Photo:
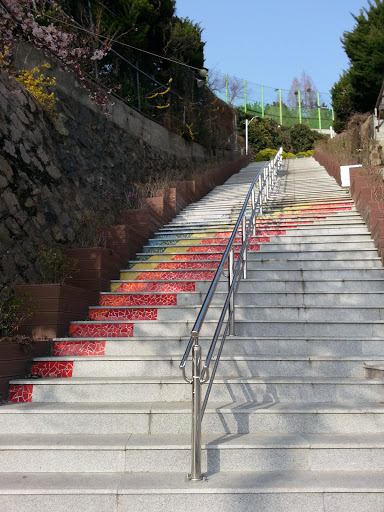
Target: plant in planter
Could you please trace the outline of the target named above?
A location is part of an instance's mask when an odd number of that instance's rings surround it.
[[[30,335],[36,339],[52,338],[66,335],[70,320],[81,320],[85,315],[88,307],[92,301],[94,295],[88,290],[68,284],[72,275],[76,275],[76,260],[64,254],[57,244],[50,245],[41,247],[38,254],[37,263],[41,277],[41,283],[21,285],[17,286],[17,296],[29,293],[37,303],[35,314],[27,320],[20,330],[22,334]]]
[[[19,343],[22,347],[28,347],[33,340],[29,337],[18,334],[20,328],[34,313],[36,309],[36,304],[31,295],[26,292],[18,296],[15,293],[13,288],[6,286],[0,290],[0,341],[11,341]]]
[[[0,291],[0,401],[5,401],[8,397],[8,386],[9,380],[16,378],[24,377],[26,373],[29,360],[35,356],[49,355],[51,347],[51,340],[35,341],[31,336],[27,336],[20,333],[21,326],[35,313],[36,307],[36,303],[30,294],[26,293],[21,294],[17,294],[12,287],[3,287]]]

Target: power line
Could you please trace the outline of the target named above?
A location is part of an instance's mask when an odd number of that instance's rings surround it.
[[[158,58],[172,62],[176,64],[182,65],[191,69],[199,70],[202,68],[195,67],[184,63],[174,58],[170,58],[156,54],[152,52],[135,47],[126,43],[121,42],[116,39],[109,38],[96,33],[93,31],[89,30],[82,26],[78,24],[73,24],[62,20],[48,14],[44,13],[44,17],[45,17],[57,22],[62,23],[70,27],[78,29],[84,32],[110,42],[114,44],[118,44],[120,45]],[[38,14],[39,14],[39,11],[34,9],[30,9]]]

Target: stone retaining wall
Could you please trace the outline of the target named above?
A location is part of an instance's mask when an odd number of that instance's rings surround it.
[[[57,89],[57,120],[54,125],[32,95],[0,71],[0,286],[12,282],[35,282],[38,278],[38,269],[36,265],[36,254],[41,245],[56,242],[75,246],[79,245],[79,230],[87,211],[101,211],[108,216],[117,198],[124,197],[132,181],[144,180],[148,176],[193,168],[196,154],[202,159],[204,151],[185,152],[184,158],[179,150],[174,153],[160,148],[158,144],[151,145],[107,118],[93,106],[79,101]]]

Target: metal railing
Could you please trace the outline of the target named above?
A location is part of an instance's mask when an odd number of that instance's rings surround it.
[[[277,154],[263,167],[259,170],[250,187],[228,243],[192,330],[191,336],[180,364],[183,376],[186,382],[192,385],[192,428],[191,451],[191,472],[188,479],[199,482],[203,477],[201,467],[201,425],[227,335],[235,335],[235,300],[241,277],[247,279],[247,250],[252,238],[256,236],[256,217],[263,214],[263,204],[268,200],[277,176],[277,172],[281,166],[282,160],[282,147]],[[228,261],[228,292],[202,370],[202,349],[199,343],[199,336],[206,316],[222,274],[226,266]],[[235,264],[233,244],[241,226],[242,245]],[[211,374],[209,372],[215,349],[226,318],[227,320]],[[192,377],[190,380],[186,375],[186,365],[192,349]],[[208,382],[208,387],[201,407],[202,385]],[[251,214],[247,224],[247,208],[251,199]],[[258,191],[257,198],[255,190],[256,184]]]

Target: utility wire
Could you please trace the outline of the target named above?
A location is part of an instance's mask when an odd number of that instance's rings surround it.
[[[113,44],[118,44],[122,46],[127,47],[134,50],[139,51],[158,58],[172,62],[176,64],[182,65],[191,69],[198,70],[198,71],[202,68],[195,67],[184,63],[174,58],[165,57],[146,50],[141,49],[120,41],[116,39],[112,39],[105,36],[103,36],[85,28],[73,20],[75,24],[64,21],[57,18],[48,14],[44,13],[44,17],[45,17],[57,22],[62,23],[70,27],[82,30],[84,32],[97,37],[100,39],[108,40]],[[36,9],[30,9],[38,14],[40,14]],[[52,5],[52,1],[48,3]]]

